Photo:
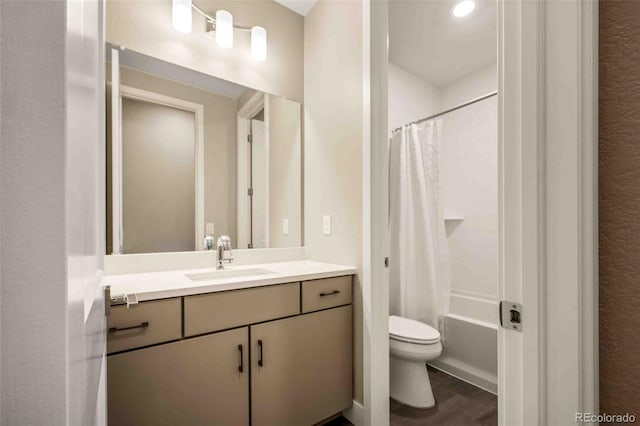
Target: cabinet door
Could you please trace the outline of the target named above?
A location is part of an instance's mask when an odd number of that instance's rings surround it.
[[[108,421],[110,426],[172,426],[223,425],[236,426],[249,424],[248,337],[247,327],[116,355],[108,356]]]
[[[337,308],[266,323],[251,327],[252,403],[252,426],[258,426],[301,426],[314,424],[349,407],[352,401],[352,306]]]

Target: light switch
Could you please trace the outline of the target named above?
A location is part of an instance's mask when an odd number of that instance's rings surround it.
[[[331,217],[330,215],[326,215],[324,216],[323,217],[323,234],[326,236],[331,235]]]
[[[284,218],[282,222],[282,233],[285,237],[286,236],[289,234],[289,222],[287,218]]]
[[[206,229],[205,233],[209,235],[213,235],[215,232],[215,224],[213,223],[206,223]]]

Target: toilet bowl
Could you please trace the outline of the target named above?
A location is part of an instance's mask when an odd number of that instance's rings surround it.
[[[442,345],[440,341],[440,333],[432,327],[421,322],[397,316],[389,316],[390,374],[390,396],[395,400],[403,404],[417,408],[429,408],[434,406],[435,402],[425,362],[437,358],[442,352]]]

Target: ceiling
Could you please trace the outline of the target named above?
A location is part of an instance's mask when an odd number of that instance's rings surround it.
[[[471,14],[461,18],[454,18],[450,11],[458,0],[389,0],[389,50],[390,62],[413,73],[434,86],[441,87],[461,78],[466,75],[495,63],[497,59],[497,0],[476,0],[476,8]]]
[[[317,0],[274,0],[277,2],[295,12],[300,15],[305,16],[309,13],[315,4],[316,4]]]

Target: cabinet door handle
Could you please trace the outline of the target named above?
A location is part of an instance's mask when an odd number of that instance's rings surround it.
[[[330,292],[324,292],[320,293],[320,296],[323,297],[332,295],[337,294],[341,293],[340,292],[339,290],[334,290]]]
[[[239,355],[239,363],[238,370],[241,374],[242,373],[244,369],[243,367],[244,363],[243,350],[243,345],[241,344],[238,345]]]
[[[114,334],[118,332],[123,331],[137,329],[143,329],[149,327],[149,322],[145,321],[140,324],[132,326],[124,327],[120,328],[116,327],[112,327],[108,330],[110,334]]]
[[[262,340],[258,340],[259,354],[258,366],[259,365],[261,368],[263,365],[263,344]]]

